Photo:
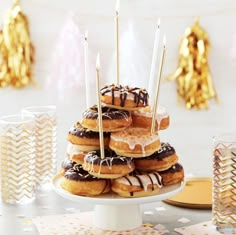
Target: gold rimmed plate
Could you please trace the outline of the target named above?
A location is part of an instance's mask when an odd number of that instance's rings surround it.
[[[173,197],[169,198],[163,201],[171,205],[188,208],[203,209],[211,209],[212,207],[212,179],[208,177],[195,177],[193,178],[189,178],[186,180],[186,184],[182,192],[181,192]]]

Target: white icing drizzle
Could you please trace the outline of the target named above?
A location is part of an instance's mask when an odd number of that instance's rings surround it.
[[[156,119],[158,124],[158,128],[160,128],[160,124],[161,122],[164,118],[168,118],[169,116],[169,115],[165,107],[161,106],[158,106],[157,114]],[[141,116],[149,118],[152,118],[152,111],[150,105],[147,109],[147,107],[139,109],[139,110],[132,111],[132,114],[137,116]]]
[[[101,159],[101,157],[96,154],[96,151],[91,151],[85,156],[83,165],[86,170],[90,172],[95,172],[94,169],[94,163],[96,160],[100,161],[99,165],[99,169],[97,173],[100,174],[101,172],[102,165],[104,165],[108,166],[109,169],[112,170],[113,160],[118,158],[119,160],[125,162],[126,160],[126,163],[131,170],[132,168],[132,158],[129,158],[117,155],[116,157],[111,157],[107,156],[103,159]],[[93,158],[91,162],[91,157]],[[104,163],[105,161],[105,165]]]
[[[141,186],[139,180],[142,182],[142,185],[145,192],[147,191],[148,185],[152,185],[156,184],[160,189],[163,186],[161,182],[162,182],[162,177],[157,173],[159,172],[152,172],[154,173],[139,174],[135,175],[137,176],[129,175],[116,179],[117,182],[123,184],[128,185]],[[131,181],[131,185],[130,183]]]
[[[66,152],[69,156],[71,160],[74,155],[82,154],[85,152],[80,151],[76,148],[75,148],[73,144],[69,143],[68,143]]]
[[[125,131],[111,133],[111,137],[110,138],[114,141],[119,142],[123,142],[129,145],[130,150],[132,150],[134,149],[136,145],[140,145],[142,149],[142,152],[145,153],[145,146],[147,146],[153,143],[158,140],[159,140],[159,137],[157,133],[151,134],[147,129],[143,128],[133,127],[131,127],[124,130]]]

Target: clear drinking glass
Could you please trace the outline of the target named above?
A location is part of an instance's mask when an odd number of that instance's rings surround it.
[[[236,233],[236,133],[226,133],[213,137],[214,150],[213,151],[213,209],[212,207],[213,215],[213,224],[216,226],[217,230],[223,233]]]
[[[35,135],[36,139],[36,186],[41,187],[39,188],[44,188],[48,186],[53,176],[56,172],[56,139],[57,125],[57,121],[56,106],[33,106],[22,109],[22,114],[29,114],[34,116],[35,120],[35,125],[36,131]]]
[[[9,116],[5,116],[0,118],[0,144],[1,174],[2,188],[1,186],[2,197],[5,202],[13,204],[22,204],[30,202],[35,198],[35,129],[35,121],[33,116],[29,115],[11,115]]]

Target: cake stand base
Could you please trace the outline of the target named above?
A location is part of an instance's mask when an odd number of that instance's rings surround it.
[[[130,230],[134,229],[142,225],[142,215],[140,205],[134,205],[136,204],[132,205],[95,205],[94,212],[94,218],[93,220],[96,227],[106,230],[116,230],[114,231]]]
[[[53,177],[52,185],[55,192],[63,197],[76,202],[82,203],[93,204],[94,206],[93,225],[98,228],[105,230],[111,230],[115,231],[130,230],[140,227],[142,224],[142,213],[140,208],[142,204],[155,202],[163,200],[172,197],[180,192],[184,188],[185,182],[183,181],[173,185],[167,186],[160,188],[159,194],[155,195],[137,198],[128,198],[120,197],[119,195],[112,192],[98,196],[90,197],[75,195],[62,189],[61,184],[63,177],[59,174]]]

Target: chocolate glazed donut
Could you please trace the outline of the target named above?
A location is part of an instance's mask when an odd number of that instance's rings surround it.
[[[69,130],[69,134],[70,134],[74,136],[80,137],[82,138],[95,139],[99,138],[99,133],[97,132],[92,131],[87,128],[83,127],[80,123],[81,122],[76,122]],[[105,132],[103,133],[104,137],[109,137],[110,135],[110,133],[109,132]]]
[[[104,106],[102,106],[102,118],[103,130],[109,132],[119,131],[124,129],[131,125],[132,120],[131,118],[131,114],[129,111],[125,110],[121,110]],[[83,118],[81,123],[83,127],[87,128],[95,132],[99,132],[98,119],[98,112],[97,105],[95,105],[88,109],[82,114]]]
[[[162,176],[162,182],[164,186],[171,185],[180,182],[184,179],[184,170],[181,164],[177,163],[170,168],[164,171],[158,173]]]
[[[89,172],[91,174],[96,176],[100,178],[117,178],[122,176],[128,174],[134,170],[134,163],[132,158],[129,158],[117,155],[114,151],[113,151],[109,149],[105,151],[105,158],[101,160],[100,151],[92,151],[87,154],[84,159],[84,161],[83,168]]]
[[[93,196],[109,192],[110,190],[110,181],[108,180],[103,179],[99,179],[91,175],[81,167],[83,166],[79,164],[75,164],[73,167],[66,171],[63,178],[61,183],[61,187],[67,191],[71,192],[73,194],[87,196]]]
[[[79,164],[75,164],[73,167],[66,172],[65,177],[66,178],[70,180],[81,181],[92,181],[97,180],[97,178],[91,175],[86,171],[83,169],[82,165]]]
[[[146,90],[144,89],[138,88],[136,87],[132,88],[128,86],[123,86],[119,85],[119,86],[112,84],[113,85],[108,85],[101,89],[100,91],[101,95],[101,99],[105,104],[120,107],[132,108],[139,107],[143,107],[148,106],[148,100],[149,96]]]
[[[170,168],[172,166],[177,163],[178,159],[178,156],[177,156],[174,148],[168,143],[161,143],[161,148],[157,151],[155,152],[151,155],[145,158],[143,158],[135,159],[135,165],[136,169],[147,171],[151,171],[154,170],[159,171],[163,171]]]
[[[67,137],[67,140],[74,146],[72,147],[78,150],[86,152],[99,149],[100,147],[99,137],[99,133],[97,132],[92,131],[89,129],[82,126],[80,122],[76,122],[69,130]],[[110,134],[109,132],[105,132],[103,133],[104,137],[104,144],[105,148],[107,148],[109,144],[110,138]],[[81,154],[78,151],[77,152],[77,154]]]
[[[116,109],[105,106],[102,106],[102,119],[104,120],[125,119],[123,118],[128,119],[131,115],[129,111]],[[94,105],[83,113],[83,118],[90,119],[98,119],[98,112],[97,105]]]

